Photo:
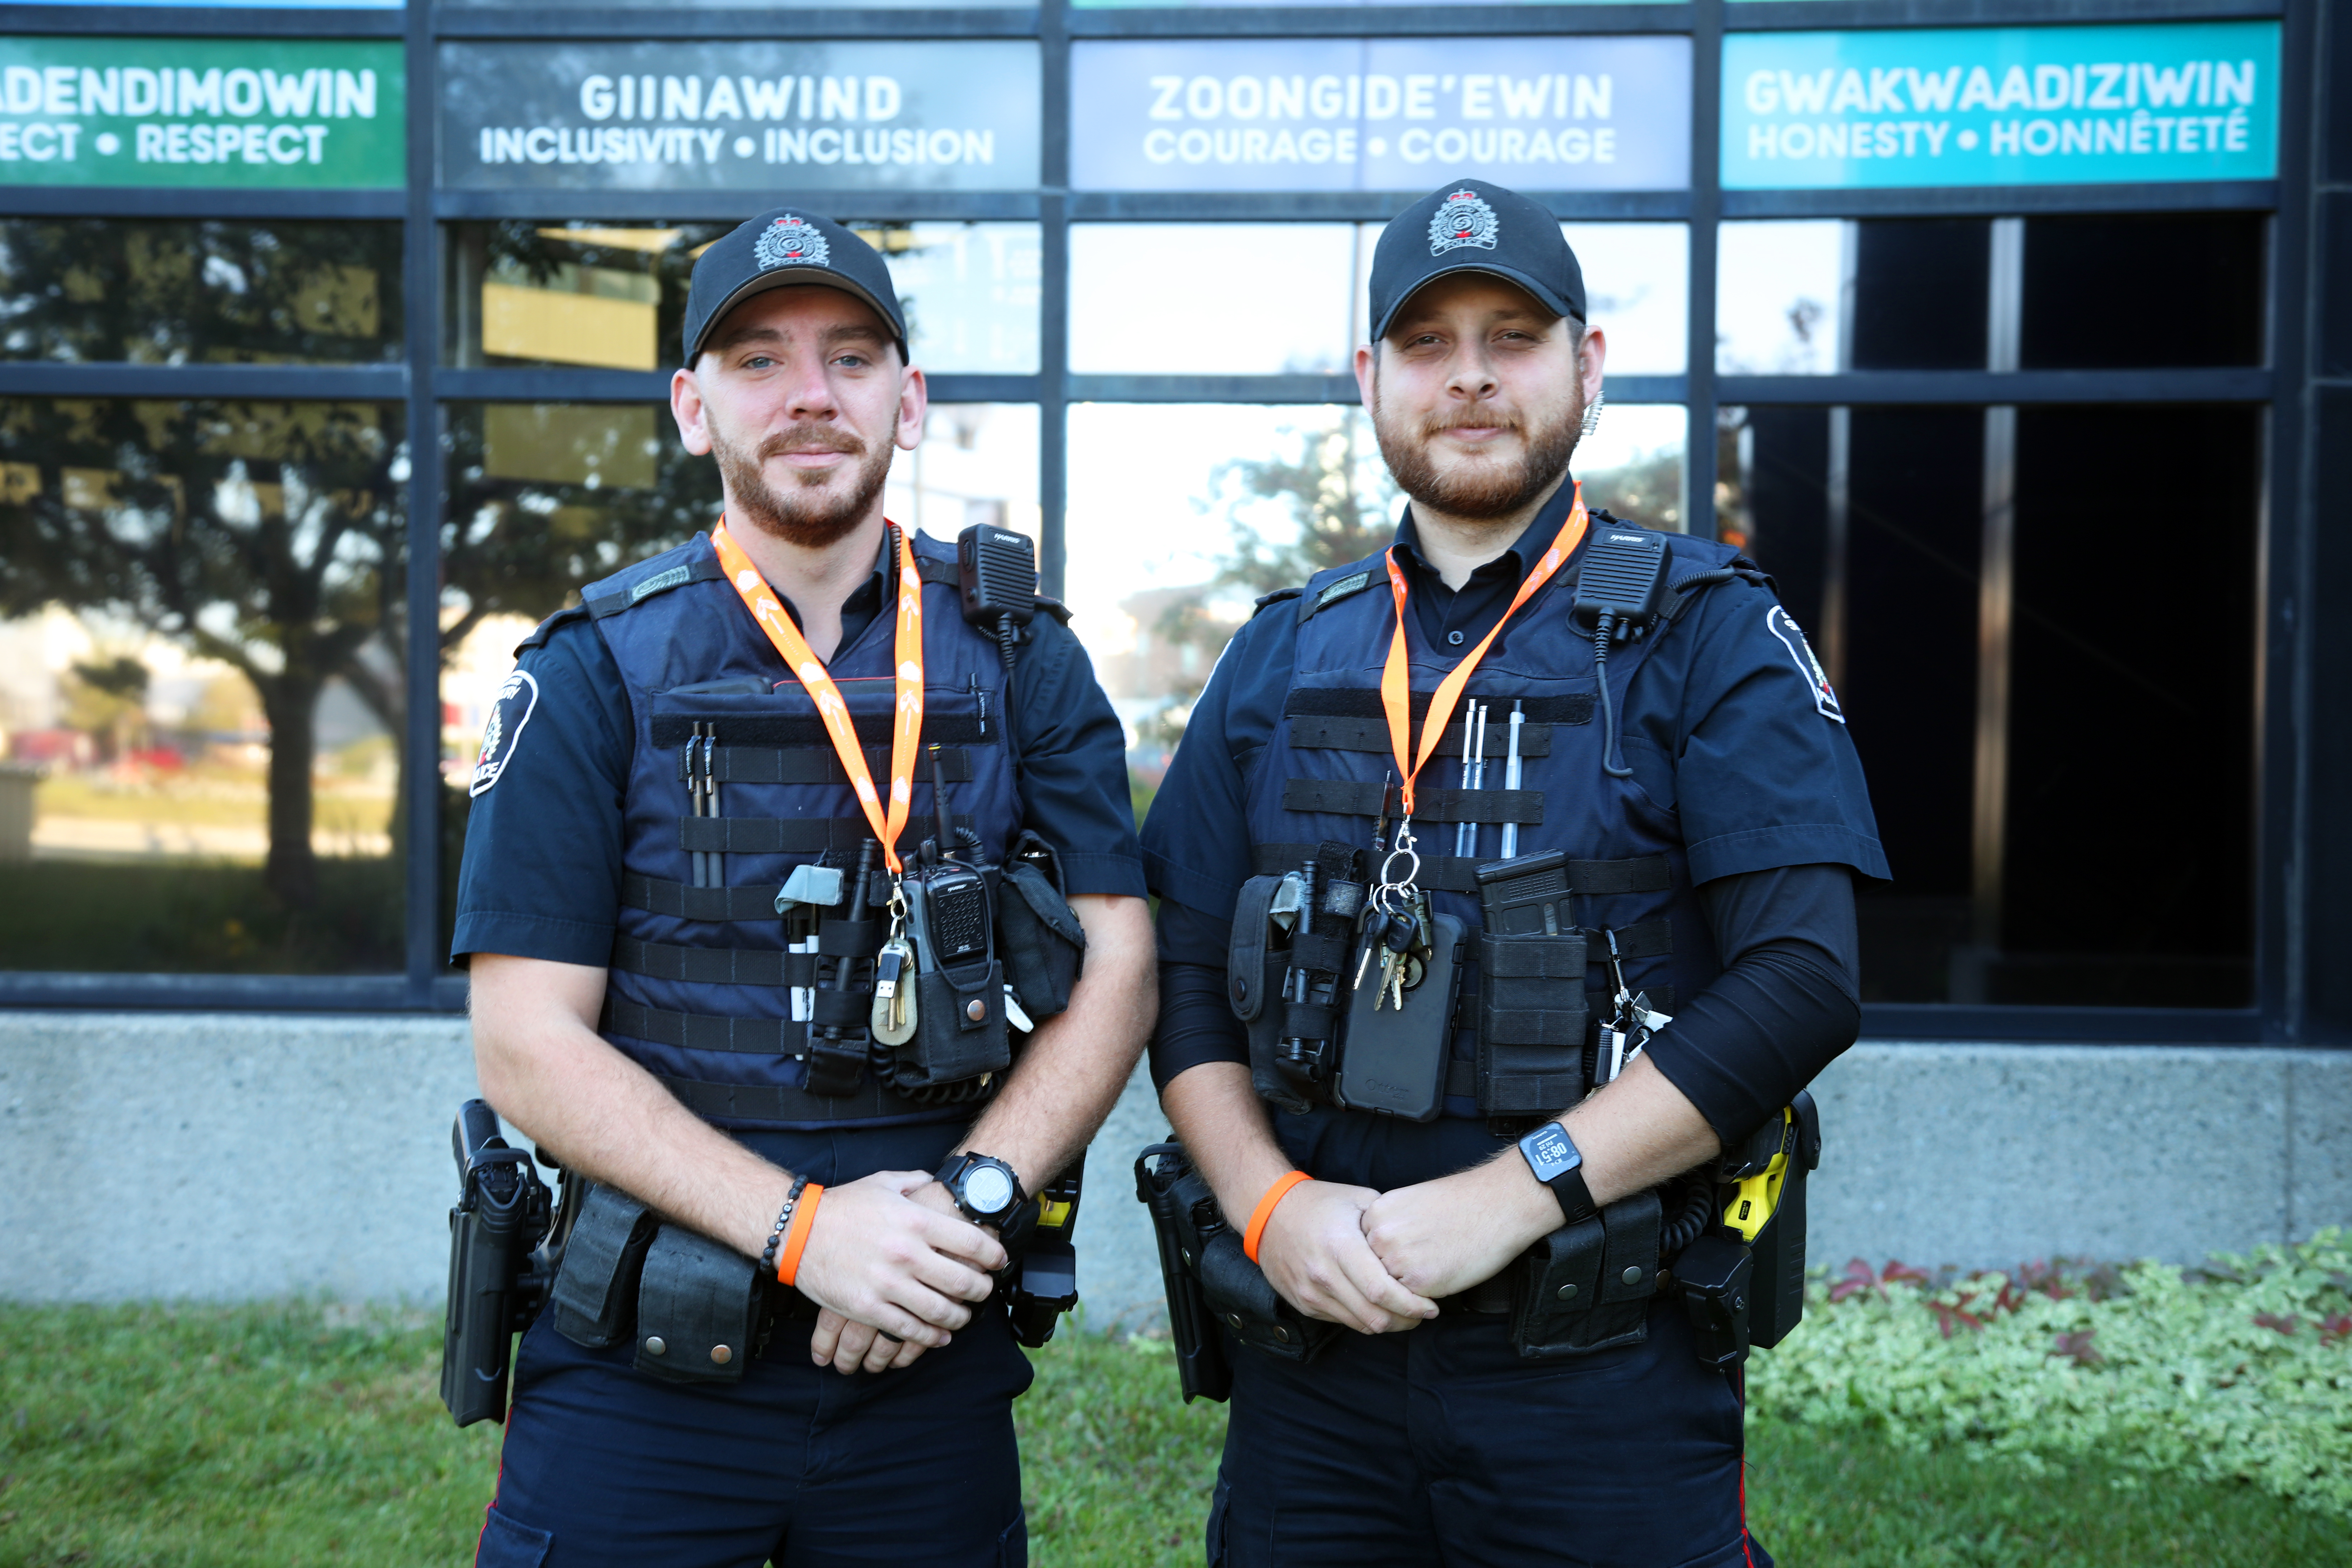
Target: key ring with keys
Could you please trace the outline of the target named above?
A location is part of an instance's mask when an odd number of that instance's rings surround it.
[[[1409,816],[1400,821],[1393,847],[1382,863],[1378,882],[1372,895],[1373,906],[1384,914],[1399,912],[1399,904],[1409,906],[1417,893],[1417,878],[1421,864]],[[1401,858],[1407,863],[1401,878],[1391,874]]]

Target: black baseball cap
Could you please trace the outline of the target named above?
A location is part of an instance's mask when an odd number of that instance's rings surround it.
[[[1458,180],[1419,200],[1391,221],[1377,242],[1370,282],[1370,341],[1381,341],[1397,311],[1421,289],[1440,277],[1464,272],[1486,272],[1518,286],[1556,315],[1586,321],[1586,298],[1579,262],[1562,236],[1559,220],[1543,207],[1508,189],[1480,180]]]
[[[693,268],[682,332],[686,365],[694,365],[710,332],[736,305],[766,289],[793,285],[818,285],[842,289],[869,304],[889,327],[903,359],[908,357],[906,321],[887,267],[878,251],[838,223],[801,209],[781,207],[749,220],[705,249]]]

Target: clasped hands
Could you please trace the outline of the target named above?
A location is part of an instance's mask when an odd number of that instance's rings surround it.
[[[1007,1254],[994,1234],[964,1217],[944,1187],[929,1172],[885,1171],[824,1191],[795,1277],[795,1287],[821,1308],[811,1342],[812,1360],[845,1373],[908,1367],[927,1350],[944,1346],[994,1290],[993,1272],[1006,1267]]]
[[[1303,1313],[1370,1334],[1409,1329],[1437,1315],[1436,1299],[1462,1291],[1495,1276],[1536,1239],[1560,1226],[1559,1200],[1515,1159],[1494,1161],[1443,1178],[1381,1193],[1370,1188],[1320,1181],[1299,1184],[1276,1205],[1259,1239],[1258,1260],[1276,1289]]]

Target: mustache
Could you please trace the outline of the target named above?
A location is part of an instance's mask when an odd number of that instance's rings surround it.
[[[1424,437],[1433,437],[1445,431],[1471,427],[1497,429],[1524,434],[1524,422],[1517,415],[1498,409],[1466,411],[1459,415],[1433,416],[1423,421],[1421,431]]]
[[[762,461],[772,456],[816,452],[832,452],[853,456],[862,456],[866,450],[866,443],[852,433],[825,426],[800,425],[763,438],[755,449],[755,459]]]

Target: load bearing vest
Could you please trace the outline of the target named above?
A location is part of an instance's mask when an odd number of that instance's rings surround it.
[[[1643,767],[1622,779],[1606,773],[1591,636],[1570,619],[1576,573],[1562,570],[1525,603],[1479,663],[1417,785],[1414,829],[1422,857],[1417,879],[1436,911],[1462,920],[1469,935],[1445,1079],[1445,1115],[1478,1116],[1476,937],[1483,926],[1475,867],[1499,857],[1502,824],[1516,824],[1517,856],[1565,850],[1579,924],[1614,932],[1628,984],[1665,1014],[1711,983],[1722,965],[1693,886],[1675,814],[1642,786]],[[1392,827],[1400,803],[1380,684],[1397,619],[1381,555],[1318,574],[1298,595],[1262,612],[1298,616],[1296,660],[1279,721],[1244,785],[1255,874],[1295,872],[1328,843],[1367,850],[1384,809]],[[1641,747],[1627,700],[1637,675],[1681,622],[1670,615],[1644,640],[1614,647],[1606,674],[1629,754]],[[1414,737],[1419,740],[1432,694],[1457,660],[1430,648],[1414,615],[1405,615]],[[1730,546],[1669,533],[1670,582],[1745,563]],[[1471,703],[1490,705],[1487,788],[1456,787]],[[1521,710],[1519,787],[1499,789],[1499,736],[1515,702]],[[1593,1016],[1605,1016],[1612,989],[1604,942],[1588,946],[1587,1001]],[[1454,855],[1457,823],[1475,824],[1476,852]],[[1365,856],[1364,875],[1378,874],[1377,858]]]
[[[732,1127],[808,1127],[944,1120],[970,1112],[911,1102],[864,1073],[848,1094],[811,1093],[807,1020],[794,1018],[793,989],[807,987],[815,955],[792,952],[776,898],[796,867],[852,868],[875,835],[810,693],[793,677],[722,572],[709,537],[697,539],[587,587],[582,609],[613,654],[629,695],[634,733],[625,810],[624,881],[602,1034],[709,1120]],[[953,826],[978,836],[977,858],[1000,863],[1022,820],[998,647],[961,618],[953,547],[918,535],[910,542],[923,584],[923,757],[898,848],[905,857],[935,827],[929,747],[937,744]],[[827,663],[876,779],[887,778],[895,702],[894,616],[882,614]]]

